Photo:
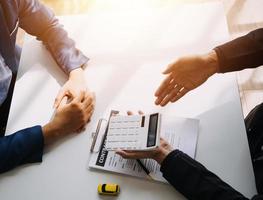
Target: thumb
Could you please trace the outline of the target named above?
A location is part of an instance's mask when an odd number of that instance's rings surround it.
[[[161,73],[166,74],[167,74],[171,73],[174,69],[175,65],[176,67],[175,63],[172,63],[168,65],[166,69]]]
[[[64,96],[60,102],[60,103],[57,107],[58,109],[63,107],[67,104],[68,98],[68,96]]]
[[[53,107],[56,109],[57,108],[58,108],[64,96],[66,95],[64,90],[63,89],[58,92],[60,93],[58,93],[56,98],[55,99]]]
[[[83,102],[84,98],[85,100],[86,92],[85,91],[81,91],[73,100],[75,102]]]

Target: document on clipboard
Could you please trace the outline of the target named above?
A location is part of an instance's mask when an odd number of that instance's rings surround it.
[[[90,151],[91,151],[89,160],[88,165],[89,168],[98,169],[106,171],[128,175],[136,177],[145,178],[149,177],[135,159],[124,159],[113,151],[107,151],[106,146],[107,134],[109,126],[108,120],[104,119],[100,119],[98,123],[96,131],[93,136],[93,140]],[[161,137],[165,138],[169,142],[173,148],[178,149],[189,155],[190,157],[195,158],[196,147],[198,138],[199,123],[199,119],[183,118],[165,115],[163,113],[160,127],[160,131]],[[150,177],[154,180],[167,183],[167,182],[162,176],[160,169],[160,165],[155,161],[151,159],[141,159],[141,161],[146,168],[150,171]],[[118,114],[118,111],[111,111],[110,116]]]

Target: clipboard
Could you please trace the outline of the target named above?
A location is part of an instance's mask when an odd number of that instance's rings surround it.
[[[147,174],[146,174],[141,165],[135,160],[132,161],[137,164],[135,168],[138,170],[133,171],[133,172],[128,169],[124,170],[115,170],[113,166],[113,168],[108,168],[104,166],[105,162],[107,159],[108,154],[111,155],[116,153],[113,151],[107,151],[105,148],[105,141],[106,139],[109,126],[109,122],[111,117],[115,115],[117,115],[121,112],[115,110],[111,110],[108,120],[104,118],[99,119],[98,123],[97,124],[95,132],[92,133],[92,143],[90,149],[90,158],[88,162],[88,168],[103,169],[101,170],[117,173],[123,174],[136,177],[143,178],[150,180],[160,181],[162,182],[166,182],[166,180],[161,177],[158,179],[153,179],[148,177],[151,177]],[[122,158],[120,156],[116,154],[121,160],[127,160]],[[101,154],[104,159],[104,160],[100,159],[99,160]],[[90,163],[94,163],[91,166]],[[152,160],[151,162],[156,162]],[[148,160],[150,159],[146,159],[144,160]],[[96,161],[94,159],[95,157]]]
[[[93,136],[92,144],[90,150],[90,154],[89,159],[87,164],[87,168],[91,169],[100,170],[107,172],[115,173],[139,178],[148,179],[148,176],[136,160],[132,159],[125,159],[118,155],[113,151],[107,151],[106,146],[106,139],[110,116],[119,114],[120,111],[112,110],[108,119],[103,118],[99,119],[96,127],[96,131],[92,134]],[[162,125],[163,137],[175,148],[181,150],[189,155],[194,159],[195,153],[198,133],[199,127],[199,119],[182,118],[173,116],[164,116],[163,114],[164,118]],[[143,165],[147,167],[147,168],[151,174],[152,180],[160,182],[166,183],[168,182],[164,179],[160,170],[160,166],[155,160],[151,159],[141,159]],[[181,145],[177,146],[179,142]],[[190,145],[189,149],[186,148]]]
[[[93,134],[92,132],[92,138],[93,138],[90,150],[91,153],[96,152],[98,152],[100,149],[102,144],[105,140],[107,131],[108,131],[109,121],[110,118],[111,116],[119,114],[119,111],[113,110],[111,110],[110,115],[108,119],[108,120],[107,120],[103,118],[99,119],[96,130]],[[98,136],[102,136],[103,137],[98,137]],[[99,147],[99,149],[97,148],[94,147]]]

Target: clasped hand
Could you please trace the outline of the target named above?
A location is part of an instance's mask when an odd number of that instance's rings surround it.
[[[56,112],[53,119],[49,123],[43,127],[44,140],[46,144],[50,143],[60,137],[74,132],[80,132],[84,128],[86,124],[90,119],[94,110],[95,104],[95,95],[88,90],[85,79],[83,71],[80,67],[70,72],[69,79],[64,85],[59,92],[55,100],[54,105]]]

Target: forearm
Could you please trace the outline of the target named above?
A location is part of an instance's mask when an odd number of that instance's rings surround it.
[[[40,162],[42,161],[43,150],[44,146],[44,142],[42,132],[42,130],[40,126],[37,126],[33,127],[21,130],[11,135],[0,138],[0,173],[2,173],[11,169],[19,165],[27,163]]]
[[[52,11],[36,0],[20,0],[19,13],[20,27],[27,31],[30,34],[35,36],[44,43],[47,48],[50,52],[57,63],[67,74],[74,69],[84,66],[85,63],[87,63],[88,59],[83,53],[76,48],[73,40],[69,38],[66,32],[58,22],[54,15]]]
[[[263,65],[263,30],[262,28],[251,32],[248,34],[242,37],[240,37],[234,40],[217,47],[214,49],[216,52],[218,57],[219,65],[219,72],[222,73],[241,70],[248,68],[254,68]]]
[[[218,200],[225,199],[223,200],[244,199],[248,199],[245,197],[219,178],[216,175],[209,171],[202,165],[185,154],[177,150],[175,150],[168,155],[162,163],[161,168],[164,178],[166,178],[169,183],[175,187],[175,189],[182,193],[186,198],[191,199],[211,200],[209,199]]]

